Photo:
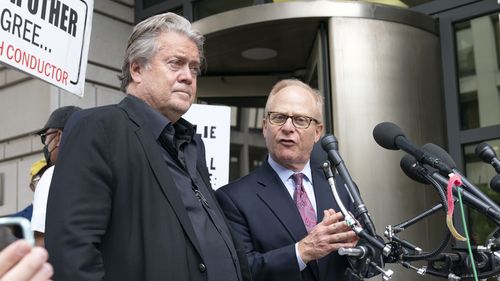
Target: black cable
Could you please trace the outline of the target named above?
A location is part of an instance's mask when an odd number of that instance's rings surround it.
[[[445,232],[445,236],[438,248],[431,252],[425,252],[420,254],[414,255],[403,255],[402,258],[405,261],[412,261],[423,260],[431,258],[436,256],[443,251],[448,244],[451,238],[450,232],[446,228]],[[421,173],[431,184],[437,191],[441,200],[445,214],[447,213],[448,209],[447,201],[444,192],[438,182],[426,173]]]
[[[480,273],[477,274],[478,279],[484,279],[496,276],[500,273],[500,266],[497,266],[497,267],[489,271]],[[436,271],[431,269],[427,269],[426,268],[425,273],[431,275],[448,279],[450,272],[445,272],[447,273]],[[462,280],[473,280],[475,279],[474,275],[470,274],[459,276],[461,275],[454,274],[461,278],[459,279]],[[402,266],[405,267],[409,268],[411,267],[407,265],[409,264],[402,263]]]

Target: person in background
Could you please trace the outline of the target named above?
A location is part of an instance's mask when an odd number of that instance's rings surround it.
[[[269,154],[263,165],[244,177],[217,190],[216,195],[231,225],[240,236],[244,243],[252,275],[254,281],[278,281],[282,280],[305,281],[341,281],[348,265],[346,258],[340,256],[335,252],[341,247],[352,247],[356,245],[359,238],[346,224],[338,206],[334,199],[329,185],[320,166],[311,165],[310,156],[314,145],[321,137],[323,130],[323,98],[318,92],[299,80],[288,79],[280,81],[273,87],[266,103],[263,124],[263,134]],[[335,177],[337,190],[347,208],[353,209],[352,203],[340,177]]]
[[[33,193],[34,191],[35,193],[36,187],[42,175],[48,167],[46,161],[43,159],[33,163],[30,168],[30,180],[29,187]],[[22,210],[14,214],[13,214],[9,216],[16,217],[23,217],[31,221],[33,209],[33,205],[32,203]]]
[[[130,35],[122,68],[121,89],[128,94],[120,103],[91,109],[76,113],[65,133],[52,182],[47,209],[45,242],[55,271],[54,280],[70,281],[112,281],[135,280],[160,281],[166,280],[185,281],[237,281],[250,280],[246,257],[238,240],[234,239],[211,189],[203,142],[192,124],[180,117],[190,108],[196,97],[197,81],[203,57],[203,36],[192,29],[190,22],[172,12],[153,16],[137,24]]]
[[[45,218],[47,200],[55,163],[56,164],[58,159],[59,149],[61,142],[64,128],[71,115],[83,109],[76,106],[64,106],[53,111],[43,128],[37,132],[41,139],[42,144],[44,145],[43,150],[46,163],[46,170],[40,178],[34,194],[33,209],[33,213],[31,219],[32,230],[35,232],[36,246],[44,246]]]

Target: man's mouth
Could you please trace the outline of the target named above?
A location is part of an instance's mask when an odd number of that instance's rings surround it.
[[[190,97],[191,97],[191,95],[190,91],[186,90],[178,89],[180,90],[174,90],[171,92],[177,93],[181,93],[186,95]]]
[[[290,139],[283,139],[279,140],[279,142],[280,143],[286,146],[290,146],[295,144],[295,141],[294,141]]]

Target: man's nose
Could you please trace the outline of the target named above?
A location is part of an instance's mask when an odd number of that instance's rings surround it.
[[[295,125],[294,127],[292,119],[291,117],[288,117],[284,124],[282,126],[283,129],[286,130],[293,130],[295,129]]]
[[[191,84],[196,76],[192,71],[188,64],[186,64],[179,70],[180,72],[178,78],[180,82],[183,82],[187,84]]]

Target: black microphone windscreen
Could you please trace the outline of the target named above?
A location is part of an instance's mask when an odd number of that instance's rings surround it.
[[[430,182],[424,177],[419,173],[417,167],[414,165],[419,165],[415,158],[412,156],[408,154],[407,154],[401,159],[400,164],[400,166],[402,170],[407,176],[415,181],[419,182],[423,184],[430,184]]]
[[[323,137],[321,141],[321,144],[324,150],[327,152],[331,150],[335,150],[338,151],[338,142],[335,136],[330,134],[328,134]]]
[[[383,122],[377,125],[376,125],[373,131],[373,136],[376,142],[381,146],[387,149],[393,150],[397,150],[400,148],[396,144],[396,139],[399,135],[405,137],[405,136],[402,130],[398,126],[393,123],[389,122]]]
[[[428,143],[422,146],[422,150],[426,151],[427,152],[433,156],[439,159],[446,164],[452,169],[456,169],[456,164],[455,162],[451,157],[444,149],[439,146],[432,143]]]
[[[491,189],[498,193],[500,192],[500,175],[496,175],[491,179],[490,184]]]
[[[496,153],[492,147],[487,143],[486,142],[482,142],[476,147],[475,152],[478,157],[483,161],[489,164],[491,163],[494,158],[496,158]]]

